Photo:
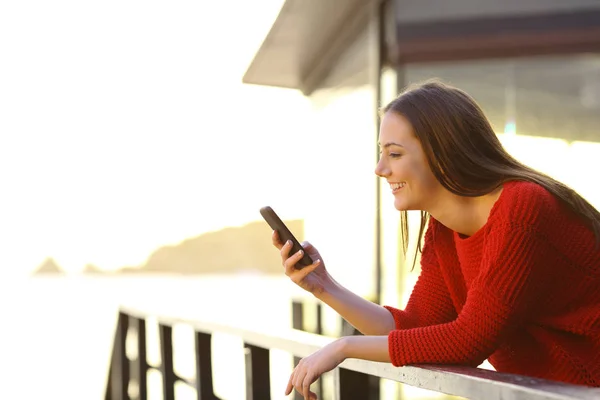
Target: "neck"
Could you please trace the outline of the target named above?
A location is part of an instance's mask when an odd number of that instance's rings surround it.
[[[492,192],[483,196],[473,197],[465,197],[446,192],[444,198],[435,202],[437,206],[431,208],[428,212],[439,222],[448,228],[460,234],[467,236],[472,236],[487,223],[492,207],[500,195],[502,188],[500,187]]]

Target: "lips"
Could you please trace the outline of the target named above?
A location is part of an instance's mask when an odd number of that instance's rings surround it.
[[[389,183],[391,189],[393,193],[394,193],[400,190],[405,186],[405,182],[402,182],[398,183]]]

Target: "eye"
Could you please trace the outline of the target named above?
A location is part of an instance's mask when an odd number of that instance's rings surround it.
[[[388,155],[392,158],[400,158],[401,156],[401,154],[397,153],[391,153]]]

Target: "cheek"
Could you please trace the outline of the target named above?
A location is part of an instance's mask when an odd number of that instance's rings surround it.
[[[439,184],[431,171],[428,166],[421,163],[416,163],[412,167],[413,172],[411,177],[413,181],[412,184],[422,190],[435,190]]]

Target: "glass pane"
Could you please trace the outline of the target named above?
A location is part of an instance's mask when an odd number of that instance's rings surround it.
[[[600,208],[600,188],[591,182],[589,171],[600,170],[600,159],[594,155],[600,152],[600,53],[588,53],[565,56],[521,58],[515,59],[407,65],[405,73],[407,83],[419,82],[429,78],[439,78],[464,90],[476,99],[483,109],[508,151],[521,161],[564,182],[576,190],[595,206]]]
[[[600,142],[600,54],[583,54],[572,56],[525,58],[523,59],[474,61],[428,64],[409,64],[406,69],[406,83],[416,82],[435,77],[439,78],[464,90],[476,99],[483,108],[497,133],[501,133],[558,138],[570,141],[579,140]]]

